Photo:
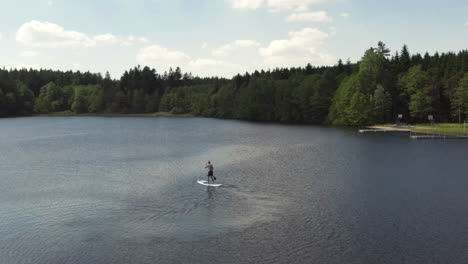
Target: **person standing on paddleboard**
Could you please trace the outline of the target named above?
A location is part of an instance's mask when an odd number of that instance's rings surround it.
[[[208,184],[210,180],[210,176],[213,182],[213,185],[216,179],[213,174],[214,168],[210,161],[209,160],[205,167],[206,168],[208,168]]]

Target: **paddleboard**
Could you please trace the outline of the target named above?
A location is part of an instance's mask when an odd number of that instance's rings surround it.
[[[222,184],[218,184],[208,183],[208,181],[204,180],[198,180],[197,183],[205,186],[217,187],[222,186]]]

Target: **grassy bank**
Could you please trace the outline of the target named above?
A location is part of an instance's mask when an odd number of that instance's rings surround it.
[[[467,136],[468,134],[468,123],[464,129],[464,124],[452,123],[442,123],[438,124],[434,124],[436,125],[433,127],[431,125],[427,124],[418,124],[411,129],[412,132],[426,133],[430,133],[446,135],[450,135]]]
[[[433,126],[429,124],[418,124],[410,126],[401,126],[389,125],[373,126],[373,128],[387,129],[392,130],[396,130],[400,129],[403,131],[409,131],[414,133],[437,134],[441,135],[460,136],[468,136],[468,122],[464,128],[464,124],[452,123],[440,123]]]
[[[112,113],[76,113],[69,111],[64,111],[62,112],[55,112],[44,114],[34,115],[37,116],[88,116],[109,117],[195,117],[194,115],[188,114],[175,114],[168,112],[143,113],[135,114]]]

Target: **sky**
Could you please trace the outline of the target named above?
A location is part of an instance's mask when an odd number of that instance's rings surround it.
[[[113,78],[119,78],[124,71],[139,65],[154,68],[160,73],[178,66],[185,72],[190,72],[198,76],[218,76],[230,78],[238,73],[251,72],[255,70],[303,66],[309,63],[316,66],[335,65],[339,59],[357,62],[367,48],[377,45],[381,39],[395,53],[406,43],[411,53],[460,51],[468,48],[468,0],[395,0],[391,1],[359,0],[98,0],[20,0],[12,1],[0,0],[0,67],[90,71],[104,73],[108,70]]]

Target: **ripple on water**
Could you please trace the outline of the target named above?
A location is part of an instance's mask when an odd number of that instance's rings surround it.
[[[0,155],[2,170],[0,177],[0,264],[127,263],[393,263],[467,263],[468,213],[464,205],[468,202],[466,169],[462,166],[467,155],[465,142],[447,141],[414,142],[402,137],[364,136],[329,128],[267,124],[197,118],[189,119],[141,118],[29,118],[0,121],[0,146],[6,155]],[[209,188],[196,184],[196,180],[205,176],[204,165],[208,159],[215,163],[215,174],[224,186],[220,188]]]

